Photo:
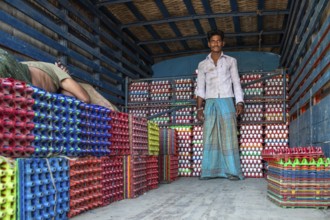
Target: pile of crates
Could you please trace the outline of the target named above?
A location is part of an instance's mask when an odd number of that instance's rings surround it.
[[[133,191],[138,191],[128,198],[134,197],[158,186],[158,162],[157,157],[148,156],[148,139],[147,120],[143,118],[131,117],[131,125],[127,113],[113,112],[103,107],[84,103],[74,98],[58,94],[53,94],[12,79],[0,79],[0,162],[1,186],[0,203],[1,207],[0,214],[0,219],[66,219],[97,207],[106,205],[124,198],[124,190],[133,185]],[[152,138],[154,155],[158,152],[155,134]],[[127,178],[127,167],[134,168],[131,178]],[[125,160],[130,161],[129,165],[125,164]],[[128,181],[124,182],[124,176]]]
[[[301,147],[299,148],[290,148],[275,150],[272,149],[263,151],[264,159],[268,161],[269,165],[267,178],[268,186],[267,196],[269,200],[282,207],[302,207],[327,208],[330,204],[330,158],[324,158],[322,152],[321,148],[309,147]]]
[[[165,128],[161,128],[160,131],[160,145],[159,166],[159,181],[162,183],[168,183],[172,182],[177,179],[178,175],[178,143],[177,132],[175,129]]]

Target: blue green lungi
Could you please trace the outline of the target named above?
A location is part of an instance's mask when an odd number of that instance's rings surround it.
[[[237,133],[236,112],[233,101],[233,98],[215,98],[213,99],[207,99],[204,112],[205,119],[203,129],[203,142],[204,148],[203,152],[202,169],[201,177],[228,177],[231,175],[244,179],[241,169],[239,154]]]

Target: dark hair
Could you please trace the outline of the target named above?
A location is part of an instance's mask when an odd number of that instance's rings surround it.
[[[209,42],[210,40],[213,36],[217,35],[221,37],[221,40],[224,40],[224,32],[220,30],[212,30],[207,33],[207,38]]]

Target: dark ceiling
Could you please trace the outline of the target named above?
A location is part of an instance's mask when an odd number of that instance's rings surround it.
[[[280,53],[282,40],[285,33],[291,2],[290,0],[138,0],[134,1],[126,0],[95,0],[94,4],[98,7],[126,33],[137,45],[141,47],[157,62],[161,60],[168,59],[175,57],[208,52],[206,33],[212,29],[222,29],[225,33],[225,51],[236,51],[241,50],[248,51],[253,50]]]

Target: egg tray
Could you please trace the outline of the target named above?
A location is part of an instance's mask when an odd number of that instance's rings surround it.
[[[0,157],[0,211],[0,219],[5,220],[15,220],[16,218],[16,179],[17,181],[16,174],[16,165],[14,161],[7,159],[9,158]]]
[[[146,118],[142,118],[136,117],[132,115],[129,115],[129,130],[130,150],[130,154],[133,155],[148,155],[148,131],[147,120]]]
[[[160,148],[160,152],[158,152],[162,155],[177,155],[178,151],[178,141],[177,132],[175,129],[165,128],[161,128],[159,132],[160,133],[159,140]]]
[[[29,159],[17,159],[18,169],[18,219],[42,219],[46,220],[52,218],[61,220],[67,219],[67,214],[69,210],[69,189],[70,185],[68,160],[63,158],[51,158],[47,159],[35,158]]]
[[[79,158],[75,160],[70,160],[69,165],[70,163],[70,210],[68,214],[70,218],[88,210],[94,209],[102,205],[102,170],[101,166],[102,160],[99,158],[89,156],[84,158]]]
[[[0,123],[0,155],[11,157],[28,157],[34,152],[34,148],[30,145],[34,138],[31,132],[34,126],[33,122],[34,114],[32,107],[34,103],[34,99],[32,98],[33,88],[25,83],[11,78],[0,78],[0,116],[1,114]]]
[[[122,200],[124,197],[124,191],[123,193],[124,187],[123,164],[123,157],[121,156],[110,156],[106,157],[102,157],[101,159],[102,174],[102,206],[105,206],[110,204],[116,201]]]
[[[151,190],[157,188],[158,188],[159,178],[158,158],[158,156],[152,156],[148,155],[146,159],[146,172],[147,186],[147,190]]]

